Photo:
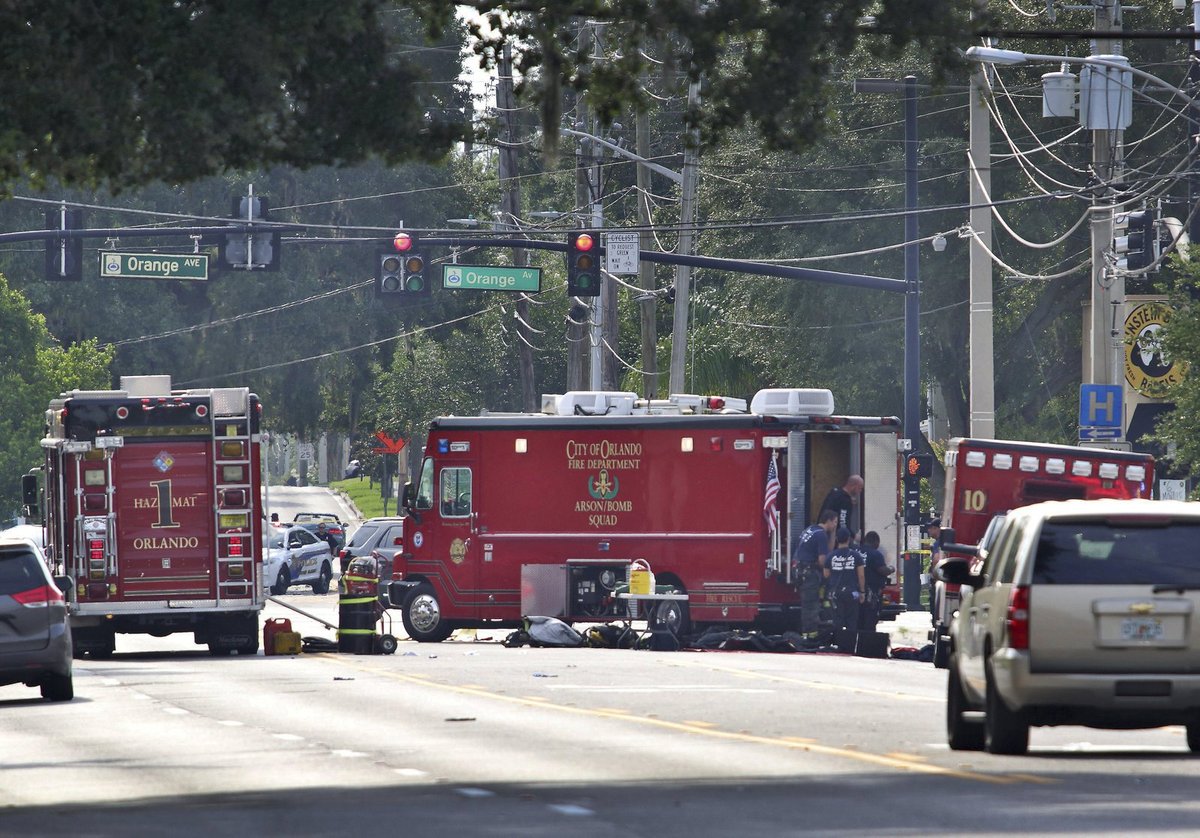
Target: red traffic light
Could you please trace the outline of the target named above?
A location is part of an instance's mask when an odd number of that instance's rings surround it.
[[[394,249],[401,252],[405,252],[409,250],[413,247],[413,240],[410,234],[403,232],[398,232],[393,239],[393,245]]]
[[[574,244],[575,249],[581,251],[590,251],[594,245],[594,239],[589,233],[580,233],[575,237]]]

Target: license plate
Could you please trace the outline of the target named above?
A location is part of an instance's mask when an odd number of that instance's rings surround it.
[[[1150,641],[1163,639],[1163,627],[1161,619],[1155,618],[1129,617],[1122,620],[1121,629],[1123,639],[1133,641]]]

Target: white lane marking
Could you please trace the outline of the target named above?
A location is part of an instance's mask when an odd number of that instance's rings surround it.
[[[271,735],[275,738],[287,741],[303,741],[304,737],[295,734],[285,733],[277,733]]]
[[[163,708],[164,712],[175,715],[188,715],[191,713],[187,710],[179,707],[168,706]]]
[[[220,720],[218,723],[225,726],[236,727],[241,726],[245,726],[243,722],[236,720]]]
[[[419,769],[411,768],[399,768],[394,770],[394,772],[402,776],[415,777],[422,777],[427,775],[427,772]]]
[[[332,755],[344,758],[353,758],[364,757],[368,755],[368,753],[345,749],[334,749],[330,751]]]
[[[548,808],[561,814],[571,816],[591,816],[595,814],[594,811],[581,806],[566,804],[550,804]]]

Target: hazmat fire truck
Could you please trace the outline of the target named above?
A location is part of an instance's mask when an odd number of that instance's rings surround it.
[[[40,493],[37,473],[26,476],[23,490],[27,507],[43,499],[47,557],[56,573],[70,577],[69,608],[75,651],[101,657],[113,654],[116,633],[143,633],[159,636],[188,631],[214,655],[257,652],[259,611],[263,608],[260,432],[261,404],[246,388],[172,390],[169,375],[122,377],[119,390],[66,392],[49,404]]]
[[[863,531],[876,530],[894,555],[898,542],[898,420],[894,417],[838,416],[829,390],[773,389],[758,392],[749,405],[739,399],[679,395],[660,400],[641,400],[633,393],[580,391],[543,397],[542,413],[437,418],[432,422],[418,481],[405,487],[403,502],[409,513],[402,552],[395,557],[388,599],[400,609],[407,633],[417,641],[438,642],[459,627],[516,627],[524,616],[539,615],[586,623],[632,617],[621,594],[634,562],[650,566],[657,593],[675,595],[657,607],[657,619],[677,633],[716,624],[782,630],[799,626],[799,600],[789,563],[790,544],[818,515],[826,492],[856,472],[866,479],[859,509]]]
[[[997,528],[995,519],[1012,509],[1048,500],[1112,498],[1150,498],[1155,466],[1152,455],[1125,451],[1028,442],[965,438],[951,439],[945,454],[946,473],[942,535],[946,560],[970,560],[984,557]],[[931,637],[934,643],[934,664],[942,669],[948,664],[950,622],[960,602],[959,587],[938,581],[935,585]]]

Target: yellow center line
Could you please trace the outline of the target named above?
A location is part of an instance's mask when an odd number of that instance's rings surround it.
[[[717,739],[778,747],[844,758],[882,767],[995,784],[1010,784],[1021,782],[1019,778],[1002,775],[991,775],[945,767],[898,758],[892,756],[834,747],[797,739],[761,736],[744,732],[731,732],[714,729],[706,729],[689,724],[630,714],[626,711],[596,708],[584,708],[531,700],[524,697],[507,695],[472,686],[462,686],[437,682],[427,677],[390,671],[347,660],[344,656],[321,654],[313,657],[322,657],[360,671],[415,685],[519,705],[583,716],[612,719]]]

